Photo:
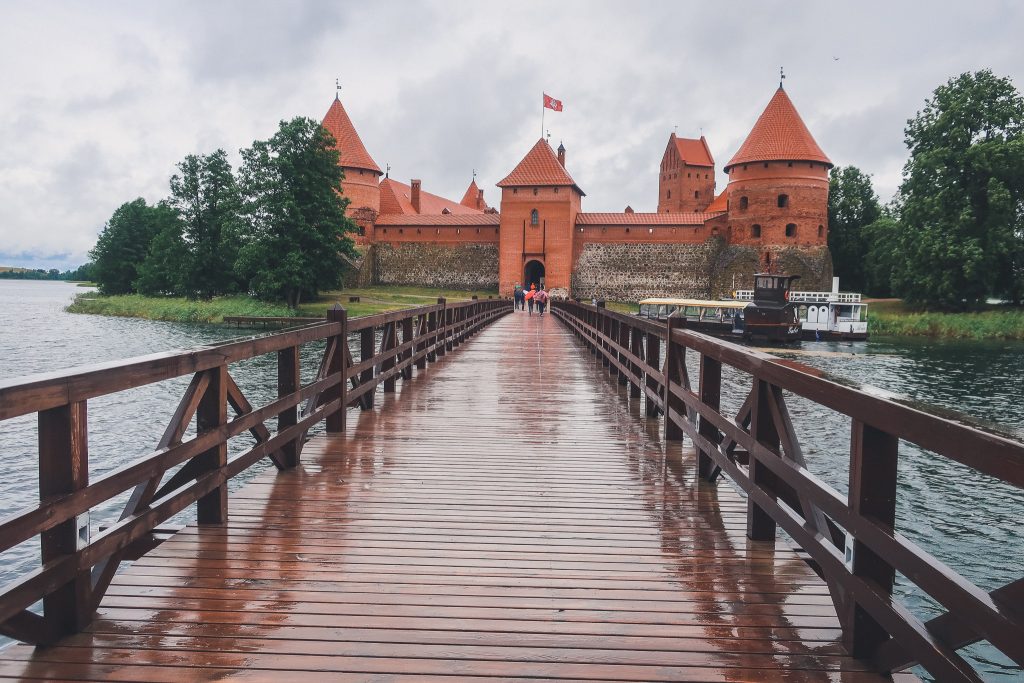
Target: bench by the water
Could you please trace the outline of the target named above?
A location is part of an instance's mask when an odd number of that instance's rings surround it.
[[[886,680],[882,673],[920,664],[941,680],[979,680],[957,649],[984,639],[1020,665],[1024,656],[1022,579],[987,594],[894,531],[898,440],[904,439],[1016,486],[1024,486],[1024,447],[1016,442],[843,386],[789,363],[698,334],[578,304],[560,303],[545,317],[511,314],[511,301],[450,303],[350,320],[336,309],[326,322],[278,334],[0,385],[0,419],[39,413],[42,503],[0,522],[0,550],[39,536],[43,564],[0,592],[0,631],[43,648],[16,645],[0,651],[0,678],[102,680],[430,680],[450,676],[611,680]],[[86,402],[94,397],[184,375],[193,379],[158,449],[142,461],[88,481]],[[790,392],[852,417],[850,497],[841,495],[807,472],[785,401]],[[267,353],[277,355],[277,400],[253,408],[228,372],[228,364]],[[79,540],[76,516],[127,490],[134,490],[119,523],[86,541]],[[898,571],[949,610],[924,623],[891,595]],[[195,502],[198,520],[114,574],[161,523]],[[723,365],[751,378],[738,416],[720,414]],[[326,342],[319,373],[304,387],[299,380],[300,346]],[[265,457],[276,464],[228,496],[228,480]],[[227,440],[250,431],[257,445],[228,459]],[[684,355],[699,354],[699,380],[691,383]],[[797,542],[798,550],[775,538],[777,525]],[[306,442],[306,433],[323,420],[327,432]],[[28,609],[42,597],[43,614]]]

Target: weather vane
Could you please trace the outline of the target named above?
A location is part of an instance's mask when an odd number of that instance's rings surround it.
[[[340,80],[340,78],[336,78],[336,93],[340,93],[341,89]]]
[[[550,141],[551,135],[549,130],[546,131],[546,136],[549,143],[550,143]]]
[[[783,81],[785,78],[784,70],[782,66],[780,66],[780,86],[778,87],[782,88],[783,86]]]
[[[674,133],[677,133],[678,127],[678,125],[674,125],[673,130]]]
[[[472,177],[475,182],[476,175],[476,172],[475,167],[472,171]]]
[[[385,177],[388,178],[389,176],[390,169],[390,165],[388,164],[386,164],[386,170]]]

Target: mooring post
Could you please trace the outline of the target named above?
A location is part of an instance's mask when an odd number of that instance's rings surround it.
[[[894,436],[854,419],[852,423],[849,486],[849,508],[854,514],[867,517],[890,533],[895,528],[898,452],[899,440]],[[844,641],[853,656],[860,658],[871,657],[879,645],[888,640],[889,634],[871,615],[858,604],[854,596],[848,594],[842,619]],[[852,545],[852,570],[854,575],[862,577],[891,595],[895,580],[895,569],[891,564],[865,544],[854,538]]]
[[[84,400],[38,412],[39,477],[39,494],[41,502],[83,489],[88,485],[87,404]],[[91,584],[89,567],[75,571],[73,579],[43,596],[43,610],[46,634],[42,634],[42,641],[51,642],[64,635],[80,631],[91,620]],[[64,556],[75,554],[88,539],[88,515],[82,520],[85,525],[85,537],[82,536],[78,517],[74,517],[40,533],[41,561],[43,566]]]
[[[669,316],[666,322],[665,379],[664,388],[664,403],[665,409],[664,432],[666,441],[682,441],[684,434],[682,429],[673,418],[673,411],[679,419],[686,419],[686,409],[682,399],[674,395],[671,389],[672,385],[683,387],[683,365],[685,361],[685,347],[674,344],[672,337],[673,331],[682,329],[685,325],[685,318]]]
[[[347,426],[347,406],[348,380],[347,375],[349,350],[348,343],[348,330],[347,311],[337,303],[327,311],[327,321],[340,323],[341,328],[339,334],[333,338],[334,352],[330,360],[327,370],[328,376],[340,375],[340,384],[336,387],[332,387],[327,393],[327,400],[340,399],[340,409],[326,417],[326,432],[331,433],[344,433]]]

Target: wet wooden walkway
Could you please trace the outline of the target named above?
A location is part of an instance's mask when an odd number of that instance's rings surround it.
[[[419,681],[485,678],[659,681],[882,681],[842,651],[838,622],[825,586],[791,550],[745,539],[745,502],[727,483],[695,486],[693,453],[664,445],[636,405],[627,408],[618,386],[555,318],[514,314],[502,318],[367,413],[352,411],[347,435],[308,442],[298,469],[265,472],[231,496],[229,524],[181,531],[117,576],[90,628],[45,650],[19,645],[0,650],[0,678],[133,681],[254,680],[291,681]]]

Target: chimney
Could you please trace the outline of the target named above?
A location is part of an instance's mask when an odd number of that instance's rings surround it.
[[[486,208],[486,204],[484,200],[484,192],[483,188],[478,190],[477,204],[476,208],[481,210]]]
[[[559,162],[564,169],[566,160],[566,151],[564,146],[561,142],[557,150],[557,157]]]
[[[411,202],[414,210],[417,214],[420,213],[421,201],[421,179],[411,179]]]

